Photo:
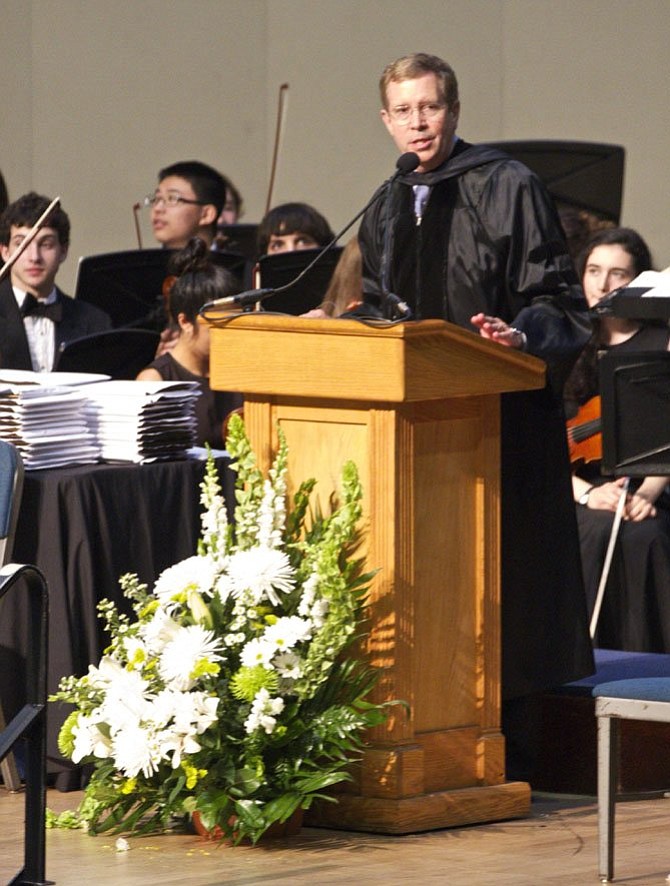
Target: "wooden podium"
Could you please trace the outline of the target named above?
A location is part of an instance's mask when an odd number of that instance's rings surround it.
[[[404,699],[411,711],[395,706],[387,723],[373,731],[354,784],[345,786],[337,804],[323,803],[309,812],[309,824],[395,834],[520,817],[529,812],[530,790],[526,783],[504,781],[504,739],[500,733],[499,394],[544,386],[544,362],[437,319],[377,329],[350,320],[310,320],[255,313],[214,322],[211,332],[211,385],[245,393],[244,421],[261,467],[267,469],[277,444],[276,425],[283,427],[289,446],[289,481],[293,489],[303,478],[317,477],[320,501],[325,506],[347,458],[356,461],[363,484],[367,566],[380,569],[371,591],[371,631],[367,652],[372,663],[383,669],[376,700]]]

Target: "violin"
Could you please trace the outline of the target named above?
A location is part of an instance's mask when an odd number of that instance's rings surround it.
[[[566,422],[567,436],[571,463],[595,461],[602,458],[602,437],[601,400],[600,396],[595,396],[579,408],[577,415]]]

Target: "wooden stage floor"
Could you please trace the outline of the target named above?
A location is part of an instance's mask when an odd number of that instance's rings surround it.
[[[594,798],[535,794],[529,819],[394,837],[304,827],[300,835],[254,848],[218,846],[187,834],[130,839],[130,851],[116,852],[113,838],[87,836],[83,832],[47,831],[47,879],[63,886],[177,886],[248,886],[265,884],[321,886],[325,884],[365,884],[438,883],[450,886],[521,886],[597,884],[597,816]],[[667,885],[670,868],[670,798],[656,797],[618,803],[616,870],[618,883]],[[20,867],[22,850],[23,796],[8,794],[0,788],[0,882],[6,883]],[[57,811],[75,807],[81,794],[60,794],[50,789],[47,804]]]

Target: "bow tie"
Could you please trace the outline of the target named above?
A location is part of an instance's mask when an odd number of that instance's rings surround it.
[[[58,301],[48,304],[35,298],[32,294],[28,293],[25,297],[21,309],[21,313],[24,318],[29,315],[37,317],[40,316],[46,317],[54,322],[59,322],[62,318],[63,311],[62,306]]]

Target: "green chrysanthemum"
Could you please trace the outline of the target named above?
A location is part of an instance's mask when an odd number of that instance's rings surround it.
[[[73,711],[68,715],[61,728],[58,737],[58,748],[61,754],[66,757],[71,757],[74,749],[74,736],[73,731],[77,723],[79,716],[79,711]]]
[[[278,685],[278,677],[276,673],[258,665],[253,667],[242,667],[232,678],[230,684],[230,692],[236,699],[251,702],[256,696],[260,689],[266,689],[271,694],[277,691]]]

